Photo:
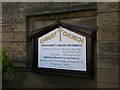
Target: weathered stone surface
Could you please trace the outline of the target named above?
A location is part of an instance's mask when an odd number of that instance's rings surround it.
[[[25,72],[20,72],[18,69],[16,72],[16,76],[15,74],[16,78],[12,81],[13,82],[9,84],[12,84],[8,86],[10,87],[14,85],[14,88],[22,88],[20,87],[25,88],[31,88],[29,87],[34,88],[90,88],[94,87],[95,89],[96,85],[96,80],[94,79],[88,79],[77,77],[70,77],[64,76],[54,75],[50,75],[37,73]],[[19,79],[19,83],[18,81]]]
[[[86,11],[88,12],[84,11],[78,12],[73,12],[67,13],[59,14],[59,17],[62,19],[66,19],[75,18],[88,17],[96,16],[97,15],[97,11],[95,10],[91,10],[93,11]]]
[[[40,2],[32,2],[34,3],[30,2],[25,2],[27,3],[20,3],[20,11],[23,12],[28,12],[32,10],[34,8],[35,11],[35,7],[38,11],[38,7],[40,9],[46,6],[44,5],[48,3]],[[34,12],[34,11],[33,10],[33,12]]]
[[[18,63],[25,62],[26,62],[26,46],[25,42],[5,42],[1,45],[3,45],[2,48],[3,49],[8,50],[8,52],[13,61]]]
[[[119,45],[118,41],[119,39],[119,26],[118,28],[119,22],[119,15],[118,10],[119,12],[118,4],[120,3],[116,2],[98,2],[97,5],[98,9],[97,7],[98,14],[97,19],[98,32],[97,30],[97,37],[98,41],[97,46],[97,53],[99,56],[97,58],[97,80],[98,82],[97,87],[100,88],[118,88],[118,84],[120,80],[118,78],[120,77],[119,74],[119,50]]]
[[[99,13],[104,12],[108,12],[119,11],[119,2],[98,2],[97,5],[98,10],[97,8],[97,10]]]
[[[47,26],[52,24],[55,23],[55,20],[48,20],[50,21],[46,20],[41,20],[43,21],[34,21],[33,24],[33,30],[34,30]]]
[[[118,70],[112,69],[102,69],[98,68],[97,71],[97,81],[103,82],[106,83],[116,83],[117,85],[118,81]]]
[[[108,83],[98,82],[97,87],[100,88],[118,88],[118,84],[114,84]]]
[[[11,25],[3,25],[2,28],[2,32],[12,32],[13,31]]]
[[[95,8],[96,7],[96,3],[86,2],[71,2],[73,3],[69,2],[42,2],[36,3],[38,2],[32,2],[34,3],[28,2],[30,3],[21,3],[21,8],[19,9],[23,12],[27,12],[26,11],[31,13],[43,11],[51,11],[55,10],[53,11],[58,10],[58,11],[61,10],[65,10],[67,7],[67,10],[74,9],[76,7],[82,10],[86,9]]]
[[[78,25],[79,26],[91,28],[95,29],[96,27],[96,16],[90,16],[92,17],[87,17],[75,18],[65,19],[61,20],[62,22],[74,25]],[[89,24],[88,25],[88,23],[89,23]]]
[[[104,13],[98,14],[97,19],[97,26],[109,26],[118,25],[119,23],[118,19],[119,21],[118,12],[111,12],[109,13]]]
[[[12,20],[14,20],[14,22],[25,22],[25,17],[26,17],[24,13],[20,12],[14,14],[9,18]]]
[[[15,23],[11,25],[11,26],[15,32],[20,31],[25,31],[26,29],[26,27],[25,22],[21,22],[23,23]]]
[[[13,33],[2,33],[2,41],[12,41],[13,39]]]
[[[18,66],[19,68],[26,68],[27,67],[27,64],[26,63],[27,61],[24,60],[22,57],[23,60],[20,60],[18,61],[18,60],[14,60],[14,64],[13,64],[13,67],[17,68]],[[26,58],[26,57],[25,57]],[[24,61],[23,60],[24,60]]]
[[[12,53],[12,57],[13,61],[18,63],[25,62],[26,64],[26,51],[13,51]]]
[[[17,20],[12,18],[13,16],[13,14],[14,16],[16,12],[17,13],[20,11],[19,6],[20,3],[18,2],[11,3],[13,2],[11,2],[5,3],[5,2],[1,4],[3,4],[2,7],[2,12],[3,10],[2,14],[2,18],[4,18],[3,22],[4,20],[4,23],[9,23],[9,24],[17,22]]]
[[[115,41],[119,40],[118,37],[119,37],[118,30],[119,27],[117,26],[110,26],[106,27],[98,27],[97,32],[97,39],[103,41]]]
[[[19,8],[20,2],[13,2],[15,3],[9,2],[3,2],[2,5],[3,9],[2,7],[3,11],[3,14],[6,14],[6,12],[9,13],[10,12],[11,13],[15,13],[21,11],[19,10],[20,6]]]
[[[19,62],[17,63],[22,62],[26,62],[26,44],[23,42],[3,42],[2,44],[2,48],[3,50],[7,50],[9,54],[13,61],[14,60],[15,62]],[[16,61],[16,60],[17,60],[18,61]]]
[[[110,41],[112,42],[108,41],[101,41],[100,43],[100,40],[97,44],[97,54],[106,55],[104,54],[114,55],[118,55],[118,50],[119,52],[118,46],[118,42],[116,41]]]
[[[26,32],[14,32],[13,35],[13,41],[26,41]]]
[[[5,49],[10,50],[11,48],[11,42],[2,42],[2,49]]]
[[[104,68],[109,69],[118,69],[119,67],[119,62],[118,64],[119,60],[119,57],[117,56],[100,56],[100,54],[97,58],[97,66],[98,68],[102,68],[106,69]]]
[[[26,50],[26,42],[12,42],[11,49],[14,51],[19,51],[17,52],[21,51],[21,52]]]

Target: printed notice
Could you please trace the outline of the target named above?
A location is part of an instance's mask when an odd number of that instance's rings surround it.
[[[86,68],[86,37],[83,36],[69,30],[65,28],[61,27],[60,28],[56,28],[56,29],[43,36],[39,38],[38,39],[38,68],[46,68],[61,69],[70,70],[83,71],[87,71]]]

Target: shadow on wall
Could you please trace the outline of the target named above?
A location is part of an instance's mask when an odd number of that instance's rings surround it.
[[[17,71],[15,75],[17,77],[11,82],[12,83],[8,86],[4,88],[95,88],[96,86],[96,81],[95,81],[92,79],[85,79],[77,77],[73,77],[61,76],[50,75],[42,74],[38,74],[27,72],[21,72]],[[91,82],[93,83],[88,83]]]

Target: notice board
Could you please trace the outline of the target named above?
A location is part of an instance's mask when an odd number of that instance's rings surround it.
[[[33,72],[44,73],[48,74],[65,75],[72,76],[89,77],[87,78],[93,77],[93,72],[94,62],[93,58],[94,54],[93,51],[94,47],[95,35],[95,29],[86,28],[84,27],[80,27],[64,23],[60,22],[62,23],[56,23],[46,27],[39,29],[38,32],[35,33],[31,35],[31,37],[33,41]]]

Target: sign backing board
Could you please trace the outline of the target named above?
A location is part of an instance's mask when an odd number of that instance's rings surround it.
[[[43,36],[38,38],[38,68],[49,68],[60,69],[71,70],[82,71],[86,71],[86,37],[83,36],[75,33],[71,31],[69,31],[69,30],[62,27],[58,28],[57,28],[47,34]]]

